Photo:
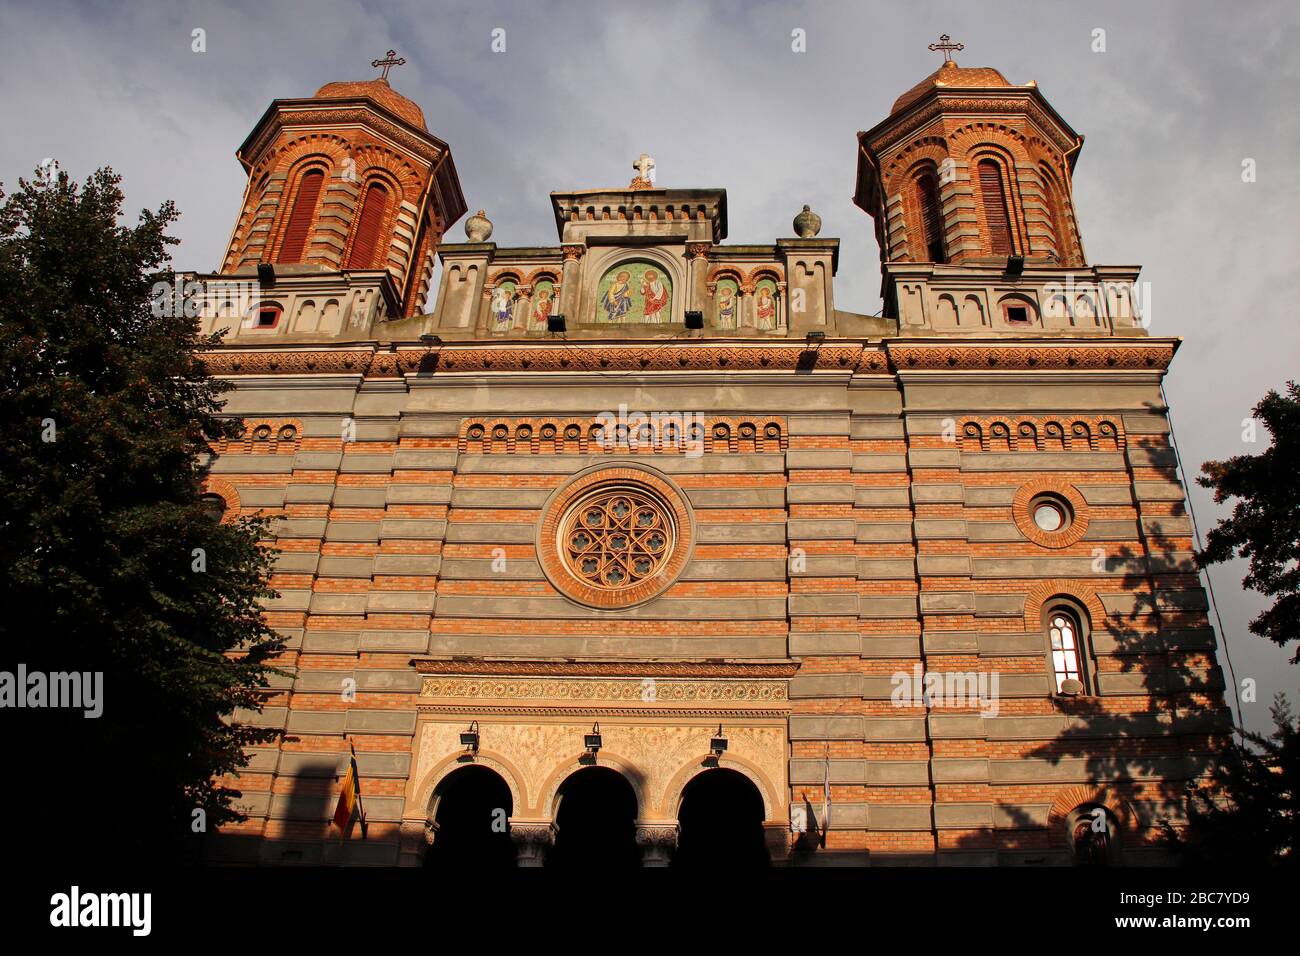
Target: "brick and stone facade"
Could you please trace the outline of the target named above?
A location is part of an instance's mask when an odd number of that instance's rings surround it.
[[[251,185],[222,273],[199,278],[216,288],[272,262],[302,162],[319,163],[326,185],[304,265],[275,268],[276,324],[260,327],[210,310],[204,327],[231,329],[209,367],[236,385],[225,411],[247,421],[245,437],[215,449],[208,488],[234,514],[272,515],[279,554],[267,619],[287,637],[286,671],[251,721],[285,730],[237,780],[249,819],[214,840],[213,859],[267,863],[417,864],[438,836],[437,804],[445,782],[468,763],[494,770],[511,790],[510,827],[521,865],[542,862],[556,838],[556,806],[566,778],[592,761],[582,739],[597,721],[603,742],[594,762],[623,774],[637,796],[637,841],[648,864],[672,858],[684,788],[714,766],[743,774],[763,801],[763,840],[774,863],[1071,863],[1080,820],[1103,820],[1109,861],[1155,862],[1154,824],[1226,728],[1218,668],[1159,386],[1179,343],[1147,335],[1136,304],[1137,268],[1085,264],[1068,185],[1081,142],[1035,88],[951,64],[903,97],[889,119],[860,136],[857,202],[876,220],[884,267],[884,317],[846,313],[833,303],[838,241],[807,234],[762,245],[726,245],[726,191],[658,188],[639,176],[629,188],[551,194],[559,241],[553,248],[498,247],[476,223],[471,243],[445,244],[441,235],[465,210],[447,146],[423,131],[423,117],[364,84],[330,84],[313,100],[276,101],[243,150]],[[374,160],[405,197],[383,219],[381,272],[355,273],[339,266],[358,226],[349,212]],[[358,754],[369,837],[339,842],[328,827],[350,743]],[[1079,631],[1078,679],[1060,683],[1049,635],[1058,611]],[[601,544],[573,537],[599,491]],[[974,171],[987,156],[999,163],[1003,208]],[[428,264],[436,252],[444,266],[433,312],[424,311]],[[475,721],[479,748],[468,754],[459,736]],[[1059,528],[1035,514],[1045,500],[1062,515]],[[917,182],[933,174],[937,212]],[[720,726],[729,744],[719,757],[709,746]],[[944,232],[920,239],[928,213]]]

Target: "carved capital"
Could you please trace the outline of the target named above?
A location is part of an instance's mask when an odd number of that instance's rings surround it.
[[[582,258],[586,251],[586,246],[578,244],[565,244],[561,249],[563,257],[565,261],[576,261]]]
[[[543,865],[547,851],[554,845],[556,837],[556,826],[549,821],[529,822],[511,822],[510,826],[510,835],[517,848],[517,865],[521,867],[539,867]]]
[[[660,823],[637,823],[635,837],[637,845],[641,847],[643,856],[642,861],[644,867],[660,867],[667,866],[678,845],[679,825],[673,821]]]
[[[693,260],[708,258],[707,257],[712,247],[712,243],[699,242],[697,243],[688,243],[686,247],[687,255]]]

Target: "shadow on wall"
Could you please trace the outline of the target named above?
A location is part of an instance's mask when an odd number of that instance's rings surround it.
[[[1061,784],[1033,784],[1035,789],[1057,794],[1047,813],[1007,804],[993,830],[965,834],[946,849],[994,852],[999,863],[1099,865],[1177,863],[1160,841],[1160,820],[1179,826],[1185,819],[1187,784],[1206,773],[1213,761],[1213,751],[1230,738],[1233,716],[1223,701],[1224,684],[1211,646],[1201,638],[1212,633],[1204,612],[1157,597],[1172,588],[1200,588],[1196,568],[1186,553],[1179,554],[1157,533],[1147,539],[1153,547],[1149,556],[1125,547],[1105,558],[1106,569],[1127,568],[1123,576],[1081,581],[1077,594],[1125,592],[1133,597],[1127,610],[1117,608],[1100,620],[1083,621],[1088,636],[1083,647],[1093,669],[1083,694],[1074,697],[1051,695],[1052,713],[1064,719],[1064,727],[1051,742],[1035,745],[1018,756],[1045,769],[1044,778],[1059,777]],[[1118,683],[1122,695],[1147,695],[1146,708],[1132,712],[1111,711]],[[1164,520],[1180,520],[1187,514],[1183,501]],[[1124,687],[1123,674],[1137,676],[1133,687]],[[1042,627],[1046,652],[1048,621]],[[1071,784],[1080,779],[1091,781],[1089,785]]]

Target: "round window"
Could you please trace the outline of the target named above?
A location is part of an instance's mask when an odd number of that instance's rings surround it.
[[[1060,508],[1052,503],[1043,502],[1036,505],[1034,512],[1035,524],[1041,529],[1048,532],[1059,531],[1065,524],[1065,517]]]
[[[582,604],[607,609],[630,607],[655,597],[674,583],[689,559],[694,526],[684,497],[665,477],[641,468],[617,467],[597,468],[580,475],[553,495],[539,527],[538,547],[543,571],[560,592]]]
[[[599,488],[572,505],[561,524],[559,550],[571,572],[591,585],[615,590],[631,586],[655,574],[671,552],[675,529],[671,510],[655,495],[634,485]]]
[[[1033,501],[1030,506],[1030,511],[1035,525],[1044,532],[1051,533],[1057,533],[1068,527],[1072,520],[1071,510],[1065,502],[1052,496],[1041,496]]]

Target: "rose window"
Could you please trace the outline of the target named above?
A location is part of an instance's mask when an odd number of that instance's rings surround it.
[[[640,489],[624,487],[598,489],[573,505],[562,524],[558,543],[567,567],[581,580],[598,588],[621,589],[633,586],[657,573],[671,553],[675,534],[675,523],[670,510],[654,496]]]

